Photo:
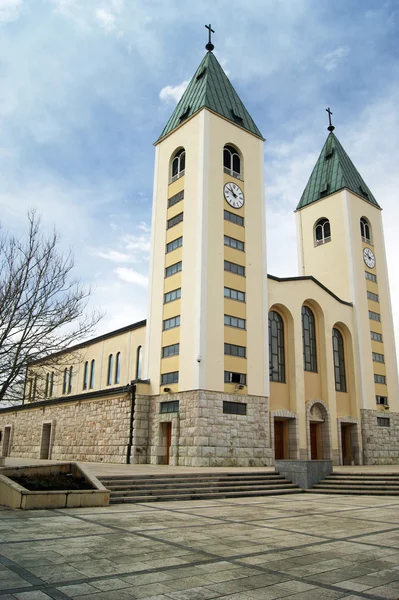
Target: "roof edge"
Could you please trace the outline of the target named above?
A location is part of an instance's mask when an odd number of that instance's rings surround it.
[[[281,282],[309,280],[310,280],[317,284],[321,288],[331,296],[339,302],[345,305],[353,307],[353,303],[344,300],[339,297],[317,279],[313,276],[302,276],[288,277],[282,278],[272,275],[268,274],[266,278]]]
[[[383,210],[381,206],[369,200],[353,191],[352,189],[346,186],[344,186],[330,194],[326,194],[326,195],[305,205],[298,208],[299,204],[293,212],[295,213],[300,211],[327,198],[346,190],[356,196],[360,199],[369,204],[375,208],[381,211]]]

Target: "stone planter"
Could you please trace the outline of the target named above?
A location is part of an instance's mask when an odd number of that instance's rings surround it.
[[[306,489],[311,488],[327,476],[330,475],[333,469],[333,464],[331,460],[275,460],[275,469],[279,474],[283,475],[301,488]]]
[[[52,465],[38,465],[25,467],[3,468],[0,475],[0,504],[15,509],[34,509],[108,506],[110,493],[100,482],[96,477],[90,474],[79,463],[64,463]],[[88,490],[36,491],[31,491],[13,481],[12,477],[25,476],[36,477],[60,474],[60,473],[73,475],[84,478],[88,485]]]

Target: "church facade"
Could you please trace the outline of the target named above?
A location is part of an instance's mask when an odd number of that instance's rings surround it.
[[[341,145],[330,122],[328,137],[297,207],[299,276],[284,278],[267,275],[264,182],[264,139],[210,48],[155,145],[155,158],[148,319],[99,337],[28,367],[24,405],[0,410],[3,456],[198,466],[266,466],[278,458],[305,459],[332,459],[335,464],[390,464],[399,462],[399,391],[391,305],[380,206]]]

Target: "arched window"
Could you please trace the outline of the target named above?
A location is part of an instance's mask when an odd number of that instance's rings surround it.
[[[302,306],[302,320],[303,342],[304,371],[317,372],[316,336],[315,322],[314,313],[306,306]]]
[[[107,385],[111,385],[112,383],[113,362],[113,356],[114,355],[110,354],[108,360],[108,364],[107,381]]]
[[[230,145],[224,146],[223,156],[224,172],[237,178],[242,180],[241,158],[239,154],[237,149]]]
[[[53,395],[54,385],[54,372],[52,372],[50,378],[49,396],[50,397],[54,396]]]
[[[116,355],[115,371],[115,375],[114,382],[116,384],[120,382],[120,353],[119,351]]]
[[[71,393],[72,389],[73,373],[73,367],[71,366],[69,370],[68,387],[68,393]]]
[[[137,347],[136,364],[136,379],[140,381],[142,374],[142,346]]]
[[[185,159],[186,157],[184,148],[179,149],[174,155],[171,166],[171,182],[176,180],[185,174]]]
[[[323,218],[316,222],[315,227],[315,245],[317,246],[331,241],[331,229],[329,219]]]
[[[269,311],[269,376],[271,381],[280,382],[285,383],[285,359],[284,336],[284,324],[281,316],[276,311]]]
[[[87,360],[84,365],[83,384],[82,388],[83,390],[87,389],[88,385],[88,378],[89,364]]]
[[[68,379],[68,369],[66,368],[65,367],[63,377],[63,381],[62,394],[66,394],[67,393]]]
[[[360,220],[360,228],[362,240],[367,243],[371,243],[372,238],[371,237],[371,226],[368,220],[364,217],[363,216]]]
[[[95,361],[94,358],[91,362],[90,371],[90,375],[89,388],[92,389],[94,388],[95,374]]]
[[[333,354],[334,365],[335,385],[336,391],[343,392],[347,392],[346,383],[345,363],[344,350],[344,346],[343,337],[341,333],[338,329],[334,328],[332,336]]]

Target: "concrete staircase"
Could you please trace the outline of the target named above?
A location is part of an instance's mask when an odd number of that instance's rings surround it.
[[[399,496],[399,473],[362,473],[350,474],[343,472],[334,471],[333,473],[311,488],[308,492],[315,493],[353,495],[380,495]]]
[[[110,492],[110,503],[131,503],[161,501],[210,499],[275,495],[299,493],[304,492],[303,490],[277,473],[252,472],[215,473],[209,473],[164,474],[132,476],[115,476],[99,477],[100,481]]]

